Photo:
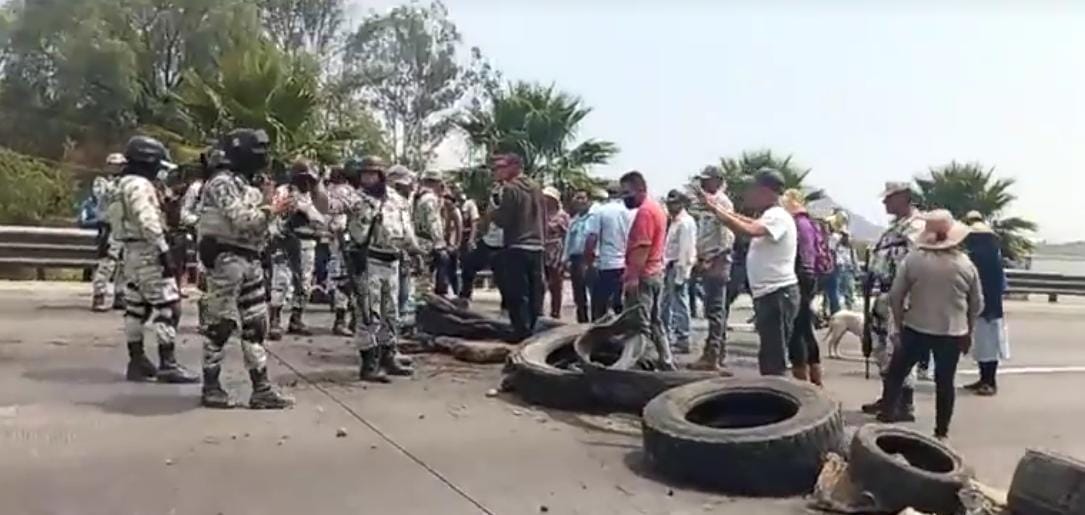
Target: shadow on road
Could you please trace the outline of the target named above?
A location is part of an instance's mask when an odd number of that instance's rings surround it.
[[[29,370],[22,375],[26,378],[37,381],[84,385],[95,384],[111,384],[125,381],[121,371],[101,368],[54,368],[52,369],[39,369]]]
[[[110,413],[139,416],[156,416],[175,415],[199,409],[199,396],[195,391],[190,396],[182,393],[166,394],[123,394],[114,396],[100,402],[81,403],[81,405],[98,407],[105,412]]]

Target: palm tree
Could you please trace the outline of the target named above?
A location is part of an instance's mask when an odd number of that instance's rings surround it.
[[[744,190],[748,187],[756,173],[763,168],[771,168],[777,170],[783,175],[786,189],[798,189],[806,193],[807,201],[811,202],[826,198],[824,192],[819,189],[811,189],[804,183],[811,170],[797,165],[793,162],[791,154],[781,160],[769,149],[750,152],[744,151],[739,158],[720,158],[720,166],[724,173],[727,190],[737,204]],[[694,189],[699,186],[699,176],[695,175],[690,177],[687,187],[691,194]]]
[[[619,150],[613,142],[590,139],[575,143],[580,124],[591,111],[580,99],[557,90],[553,87],[523,82],[518,82],[501,89],[492,95],[488,106],[472,109],[456,123],[467,134],[469,142],[477,149],[488,155],[495,152],[514,152],[524,157],[525,171],[533,178],[553,185],[563,192],[572,189],[596,186],[601,182],[588,175],[591,166],[607,163]]]
[[[366,132],[355,126],[333,126],[320,115],[325,104],[320,85],[318,71],[309,57],[288,55],[263,38],[258,38],[224,54],[218,59],[217,76],[206,77],[191,71],[186,73],[179,98],[197,140],[213,139],[235,127],[263,128],[268,133],[275,158],[279,163],[303,156],[327,162],[338,160],[349,146],[354,145],[360,133]]]
[[[1015,260],[1025,257],[1032,252],[1034,245],[1027,234],[1036,231],[1037,226],[1034,222],[1018,217],[1005,217],[1006,210],[1018,198],[1011,191],[1016,182],[1013,178],[994,178],[995,168],[986,169],[979,163],[960,163],[953,161],[946,165],[930,169],[930,178],[915,178],[919,193],[919,202],[923,209],[945,208],[960,220],[970,211],[978,211],[1001,239],[1003,255],[1008,259]]]

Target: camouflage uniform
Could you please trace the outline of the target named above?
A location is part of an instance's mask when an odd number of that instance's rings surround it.
[[[424,186],[419,190],[418,196],[414,204],[413,216],[414,230],[425,263],[418,272],[414,290],[416,299],[422,299],[425,295],[434,293],[434,278],[436,271],[434,264],[439,262],[435,257],[437,253],[445,250],[447,246],[446,242],[444,220],[442,213],[442,199],[431,189]]]
[[[899,340],[889,306],[889,291],[899,268],[907,255],[915,248],[916,240],[925,227],[919,211],[914,209],[909,216],[898,218],[887,228],[871,251],[869,270],[871,282],[872,308],[869,314],[872,337],[872,355],[883,379],[888,372],[890,362],[895,349],[894,340]],[[903,401],[908,409],[916,377],[914,368],[905,380]],[[868,411],[875,409],[877,402],[866,407]]]
[[[288,198],[295,207],[294,211],[272,221],[271,235],[280,243],[272,251],[272,274],[269,306],[275,315],[270,318],[272,335],[279,329],[278,314],[285,305],[289,305],[291,312],[289,332],[297,334],[310,334],[302,322],[302,316],[312,294],[316,247],[325,222],[323,216],[313,207],[311,195],[300,191],[291,185],[281,185],[275,194],[280,197]],[[286,244],[297,244],[293,252],[285,248]],[[298,256],[290,256],[295,250]]]
[[[199,217],[199,204],[204,183],[203,179],[197,179],[190,184],[183,195],[181,202],[180,221],[182,228],[188,231],[195,232]],[[197,301],[198,325],[201,333],[206,330],[206,309],[204,300],[206,288],[204,280],[206,272],[201,262],[197,259],[196,264],[198,276],[197,286],[201,293],[200,297]]]
[[[268,327],[263,264],[260,256],[267,243],[269,223],[273,217],[260,190],[250,185],[245,173],[231,170],[220,170],[203,187],[198,228],[200,258],[207,270],[207,287],[206,302],[208,326],[204,348],[203,367],[204,380],[202,404],[209,407],[222,408],[233,407],[219,380],[225,345],[233,333],[239,329],[243,358],[253,384],[250,408],[284,408],[293,404],[293,400],[279,395],[270,384],[267,374],[267,354],[264,342]],[[238,130],[231,133],[224,142],[226,158],[234,168],[241,162],[251,169],[260,169],[266,162],[267,135],[261,131]]]
[[[98,262],[92,278],[92,287],[95,303],[92,307],[98,311],[108,310],[109,305],[105,303],[112,299],[115,305],[120,304],[123,297],[124,281],[123,267],[119,266],[124,246],[116,239],[116,235],[111,229],[113,221],[108,219],[108,211],[117,186],[116,178],[96,177],[92,186],[92,194],[96,200],[98,213],[98,219],[104,221],[106,226],[103,230],[107,232],[105,247],[105,252],[99,256]]]
[[[170,249],[166,239],[164,215],[156,187],[143,173],[157,168],[168,155],[161,143],[149,138],[135,137],[129,143],[125,153],[131,155],[126,173],[118,180],[109,208],[109,217],[112,222],[113,237],[124,245],[123,275],[126,279],[124,324],[130,359],[127,374],[128,380],[141,381],[157,377],[158,381],[176,383],[190,383],[198,380],[177,364],[175,356],[175,340],[180,318],[180,292],[172,270],[168,268]],[[145,356],[144,345],[144,328],[149,322],[156,339],[160,361],[157,371]]]
[[[333,328],[333,333],[344,336],[353,336],[353,329],[355,325],[353,321],[348,324],[345,320],[345,314],[351,310],[351,294],[349,273],[345,261],[344,246],[348,244],[350,239],[349,234],[346,230],[347,224],[347,218],[344,213],[328,217],[328,229],[330,233],[329,258],[327,265],[328,289],[331,294],[332,307],[336,317],[336,322]],[[329,197],[341,198],[353,194],[353,187],[346,183],[330,184],[327,189]]]
[[[353,246],[346,252],[352,261],[353,282],[358,323],[355,336],[357,348],[362,356],[362,378],[386,380],[380,372],[381,368],[398,375],[409,375],[410,371],[399,366],[395,358],[399,324],[397,305],[400,258],[404,251],[417,250],[417,244],[410,222],[406,200],[389,188],[382,199],[364,192],[354,191],[347,195],[328,197],[329,214],[347,214],[347,229]],[[361,262],[359,249],[367,242],[366,258]]]

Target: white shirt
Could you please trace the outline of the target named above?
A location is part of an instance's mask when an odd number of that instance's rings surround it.
[[[671,222],[667,231],[664,255],[664,263],[668,266],[674,264],[676,274],[675,279],[677,283],[685,283],[689,278],[697,257],[697,226],[695,220],[684,208]]]
[[[624,269],[626,249],[630,230],[637,210],[628,209],[622,200],[616,199],[600,206],[587,223],[586,234],[597,236],[596,253],[597,257],[595,266],[599,270],[613,270]]]
[[[480,213],[476,202],[472,199],[467,199],[461,207],[462,214],[465,225],[470,224],[474,224],[480,217]]]
[[[758,220],[767,229],[768,235],[752,238],[747,257],[747,273],[752,297],[759,298],[774,292],[782,288],[797,284],[798,280],[795,271],[795,262],[797,250],[797,230],[793,217],[780,206],[774,206],[765,211]]]

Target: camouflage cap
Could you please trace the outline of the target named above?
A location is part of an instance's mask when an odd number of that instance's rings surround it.
[[[414,183],[415,179],[415,174],[406,167],[402,165],[394,165],[387,170],[388,179],[391,183],[399,185],[410,185]]]
[[[702,169],[698,177],[700,180],[715,179],[724,180],[724,174],[721,168],[717,166],[713,165],[708,165]]]
[[[427,170],[421,174],[420,181],[426,181],[443,182],[443,176],[440,171],[432,170]]]

